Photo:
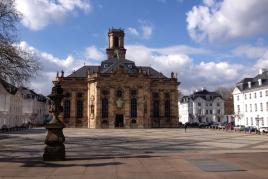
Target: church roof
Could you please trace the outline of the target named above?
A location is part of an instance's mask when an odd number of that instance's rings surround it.
[[[126,59],[111,59],[102,61],[101,66],[84,66],[79,69],[68,76],[68,77],[83,78],[87,77],[87,74],[90,73],[94,73],[98,72],[100,73],[107,74],[111,73],[117,69],[119,65],[120,66],[123,66],[124,68],[128,73],[129,74],[135,74],[139,73],[140,70],[142,70],[142,72],[147,73],[150,77],[151,78],[167,78],[167,77],[153,68],[152,67],[144,66],[136,66],[134,62]]]

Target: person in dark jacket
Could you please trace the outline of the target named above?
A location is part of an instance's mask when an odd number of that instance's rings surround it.
[[[184,126],[185,130],[185,134],[187,129],[187,124],[186,122]]]

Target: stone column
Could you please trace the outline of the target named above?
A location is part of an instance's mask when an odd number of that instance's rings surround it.
[[[171,92],[170,96],[171,104],[170,108],[171,112],[171,127],[175,127],[177,126],[178,118],[178,102],[177,104],[178,100],[178,92],[179,91],[175,90]]]
[[[96,104],[97,108],[96,119],[95,118],[96,122],[95,120],[96,126],[96,128],[101,128],[101,120],[102,116],[101,113],[102,105],[101,92],[101,88],[97,86],[96,96],[97,96]],[[109,102],[108,105],[110,105]]]
[[[158,127],[164,127],[166,126],[162,126],[165,125],[164,112],[164,102],[165,98],[164,96],[164,92],[165,91],[161,90],[159,92],[159,111],[160,115],[159,113],[160,126]]]
[[[130,108],[130,103],[131,99],[130,88],[125,88],[124,93],[125,91],[124,98],[124,127],[126,128],[130,128],[131,123]]]
[[[71,93],[71,99],[70,104],[71,102],[70,116],[70,120],[69,124],[71,127],[75,127],[76,121],[76,93],[77,92],[73,91]]]
[[[148,128],[151,128],[152,126],[152,111],[151,113],[152,109],[152,98],[151,89],[149,88],[146,89],[147,99],[146,97],[147,103],[147,118]]]

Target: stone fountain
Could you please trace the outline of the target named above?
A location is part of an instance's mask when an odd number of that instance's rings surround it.
[[[52,93],[48,96],[52,101],[49,112],[52,113],[52,120],[45,126],[48,131],[47,134],[45,141],[46,146],[44,151],[43,158],[44,161],[60,161],[65,160],[65,147],[64,143],[65,139],[63,132],[63,128],[65,127],[64,123],[59,119],[59,117],[63,111],[63,107],[61,106],[61,102],[64,97],[63,93],[63,89],[58,81],[55,81],[52,89]]]

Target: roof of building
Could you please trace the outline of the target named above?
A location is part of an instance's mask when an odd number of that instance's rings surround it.
[[[245,78],[236,84],[236,87],[241,91],[243,91],[252,89],[256,89],[264,86],[268,86],[268,71],[266,70],[253,77],[254,78]],[[249,89],[249,84],[248,84],[250,81],[251,86]],[[261,85],[259,85],[259,80],[261,80]]]
[[[222,99],[222,97],[219,93],[215,92],[211,92],[205,89],[202,89],[202,90],[194,92],[194,93],[188,96],[183,96],[180,101],[182,103],[188,102],[190,99],[194,100],[199,97],[207,101],[212,101],[219,97],[220,98]]]
[[[16,94],[17,90],[18,90],[17,87],[16,87],[13,85],[12,85],[4,80],[0,78],[0,82],[7,92],[13,95]]]
[[[166,76],[156,70],[151,67],[143,66],[137,66],[136,67],[135,62],[125,59],[111,59],[102,61],[101,66],[84,66],[79,69],[68,76],[68,77],[72,77],[83,78],[87,77],[88,73],[90,74],[93,73],[97,73],[97,72],[105,74],[114,72],[119,66],[123,66],[124,68],[128,73],[129,74],[135,74],[139,73],[140,70],[145,73],[149,75],[150,78],[167,78]]]
[[[13,95],[17,94],[18,90],[24,97],[25,98],[30,98],[34,99],[35,97],[38,101],[45,102],[46,102],[47,99],[48,98],[40,94],[35,93],[34,91],[22,86],[18,88],[15,86],[9,83],[2,79],[0,79],[0,82],[7,92]]]

